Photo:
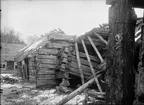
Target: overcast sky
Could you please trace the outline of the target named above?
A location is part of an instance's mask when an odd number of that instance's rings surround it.
[[[1,6],[2,12],[2,28],[5,27],[13,28],[16,31],[21,33],[23,39],[26,40],[27,37],[34,34],[38,36],[42,34],[44,34],[55,28],[61,28],[66,34],[73,35],[81,35],[95,27],[96,27],[100,24],[104,23],[108,23],[108,8],[109,6],[105,4],[105,0],[89,0],[91,1],[85,0],[36,0],[2,0]],[[138,16],[142,16],[143,15],[142,10],[137,10],[137,14]]]

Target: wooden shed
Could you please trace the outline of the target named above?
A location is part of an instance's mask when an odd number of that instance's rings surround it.
[[[68,46],[75,40],[75,36],[66,35],[62,34],[52,33],[54,34],[50,34],[43,36],[37,40],[33,43],[27,46],[20,51],[15,58],[15,59],[18,63],[18,71],[21,76],[22,76],[23,80],[27,80],[35,83],[36,85],[36,87],[42,86],[46,86],[51,87],[56,85],[57,83],[55,79],[55,69],[58,64],[59,60],[57,57],[57,55],[60,49],[64,46]]]
[[[15,61],[14,62],[14,57],[15,57],[19,50],[26,46],[25,44],[15,44],[1,43],[1,58],[0,67],[2,74],[4,71],[4,73],[8,72],[6,73],[15,73],[13,72],[17,69],[17,65]]]

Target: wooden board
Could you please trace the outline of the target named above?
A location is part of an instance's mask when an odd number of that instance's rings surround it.
[[[59,49],[65,46],[68,46],[70,44],[68,43],[49,43],[51,44],[47,44],[46,47],[47,48],[55,48]]]
[[[80,58],[81,64],[84,65],[89,66],[88,61],[86,59]],[[98,68],[99,66],[100,65],[96,62],[91,61],[91,62],[93,66],[93,67]],[[76,62],[77,64],[77,61],[75,57],[72,57],[67,59],[72,62]]]
[[[99,58],[95,57],[96,56],[89,55],[91,60],[96,61],[94,62],[99,62],[100,64],[100,62]],[[81,58],[85,58],[86,60],[86,56],[85,53],[81,52],[79,52],[79,54]],[[72,52],[72,55],[76,56],[76,53],[74,52]]]
[[[44,49],[40,48],[38,51],[38,54],[45,55],[56,55],[57,54],[59,50],[57,49]]]
[[[57,56],[51,55],[38,55],[37,58],[40,59],[57,59]]]
[[[41,63],[42,63],[46,64],[44,63],[48,64],[46,63],[51,64],[58,64],[58,60],[56,59],[51,60],[53,59],[39,59],[40,64]]]

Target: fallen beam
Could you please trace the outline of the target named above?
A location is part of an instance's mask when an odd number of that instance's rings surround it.
[[[63,105],[73,98],[77,95],[79,94],[92,84],[95,80],[93,77],[92,79],[91,79],[80,87],[67,96],[57,103],[56,105]],[[101,76],[100,74],[98,75],[94,76],[97,78]],[[100,91],[99,94],[101,93]],[[102,93],[103,95],[103,92]]]

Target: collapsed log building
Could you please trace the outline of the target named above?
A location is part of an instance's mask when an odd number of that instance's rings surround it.
[[[55,68],[58,64],[59,61],[57,57],[57,54],[59,51],[63,46],[67,46],[71,44],[75,38],[75,36],[71,36],[59,34],[53,34],[55,33],[43,36],[37,40],[33,43],[27,46],[20,51],[15,58],[15,59],[18,63],[18,74],[24,79],[22,80],[27,80],[35,83],[36,85],[36,87],[43,86],[45,86],[52,87],[57,85],[57,83],[55,79]]]

